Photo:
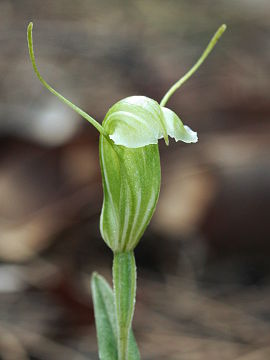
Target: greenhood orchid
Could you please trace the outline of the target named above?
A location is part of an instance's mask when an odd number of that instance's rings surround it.
[[[165,105],[173,94],[199,67],[214,47],[216,43],[226,29],[226,25],[222,25],[215,34],[199,59],[191,69],[171,87],[160,102],[144,96],[131,96],[119,101],[111,107],[105,116],[102,125],[91,116],[65,98],[48,84],[39,73],[34,56],[32,33],[33,23],[29,23],[28,28],[28,41],[29,53],[33,68],[39,80],[47,89],[89,122],[100,132],[99,152],[104,196],[100,220],[101,236],[114,253],[113,268],[113,275],[114,293],[100,275],[94,274],[91,283],[94,303],[100,359],[109,360],[138,360],[140,356],[131,328],[135,302],[136,286],[136,268],[133,250],[140,240],[155,210],[160,190],[161,177],[158,140],[164,138],[166,144],[169,145],[169,138],[187,143],[196,143],[198,139],[197,134],[181,121],[177,114]]]

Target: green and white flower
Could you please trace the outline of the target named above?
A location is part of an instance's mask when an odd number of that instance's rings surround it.
[[[28,39],[29,53],[33,68],[40,82],[53,94],[92,124],[100,132],[100,141],[99,148],[104,196],[100,222],[101,236],[114,253],[113,270],[114,293],[102,277],[94,275],[92,279],[92,287],[98,338],[100,360],[139,360],[140,356],[135,340],[130,330],[134,311],[136,288],[136,269],[133,251],[138,243],[151,219],[157,203],[160,189],[161,178],[158,140],[164,138],[166,144],[169,145],[169,138],[187,143],[194,143],[198,141],[197,133],[182,123],[178,115],[165,106],[171,96],[199,67],[211,51],[226,28],[225,24],[220,27],[195,65],[169,89],[159,104],[154,100],[144,96],[131,96],[119,101],[109,109],[101,125],[95,119],[65,98],[48,84],[39,73],[35,60],[33,46],[32,33],[33,23],[28,25]]]

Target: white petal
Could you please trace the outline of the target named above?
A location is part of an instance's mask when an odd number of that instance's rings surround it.
[[[165,107],[161,107],[163,114],[168,135],[178,141],[180,140],[186,143],[196,143],[198,140],[197,133],[195,132],[187,126],[183,124],[179,117],[171,110]]]

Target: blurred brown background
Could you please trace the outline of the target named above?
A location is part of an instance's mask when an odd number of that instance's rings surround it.
[[[0,309],[0,360],[72,360],[97,359],[97,349],[89,282],[92,271],[97,270],[110,280],[111,254],[100,237],[98,224],[102,200],[102,192],[98,156],[98,134],[90,125],[61,103],[43,88],[34,75],[28,57],[26,38],[26,28],[29,21],[34,21],[34,41],[38,65],[46,80],[68,98],[101,121],[109,107],[121,98],[137,94],[149,96],[159,101],[170,85],[186,72],[198,57],[219,25],[226,22],[228,30],[199,72],[167,104],[180,115],[183,122],[199,132],[199,143],[195,145],[176,144],[172,141],[169,147],[160,144],[163,177],[161,195],[155,215],[136,252],[138,267],[138,292],[134,326],[143,359],[224,360],[264,360],[270,358],[270,218],[269,96],[270,38],[270,2],[266,0],[179,1],[173,0],[162,1],[34,0],[0,0]]]

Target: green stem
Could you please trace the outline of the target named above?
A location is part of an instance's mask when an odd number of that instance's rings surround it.
[[[167,102],[177,89],[179,89],[183,83],[187,81],[196,71],[208,56],[209,54],[213,49],[219,39],[222,35],[226,29],[226,25],[224,23],[216,32],[210,41],[208,45],[198,60],[189,71],[174,84],[167,92],[162,99],[160,103],[161,106],[165,106]]]
[[[128,343],[135,305],[136,287],[136,265],[133,251],[129,252],[114,253],[113,268],[113,278],[115,302],[117,324],[118,360],[127,360],[128,352]]]
[[[34,54],[33,43],[32,31],[33,27],[33,23],[31,22],[30,22],[27,29],[27,36],[29,52],[30,59],[35,73],[42,84],[43,86],[53,94],[58,97],[61,101],[70,107],[94,126],[100,133],[101,134],[107,137],[108,137],[107,133],[104,129],[97,121],[84,111],[82,110],[64,97],[50,86],[43,78],[39,72],[36,63]]]

